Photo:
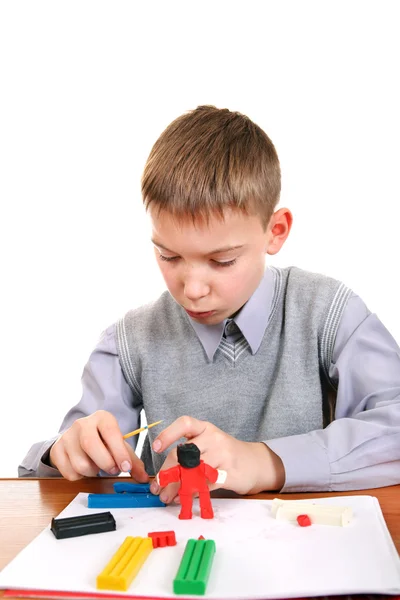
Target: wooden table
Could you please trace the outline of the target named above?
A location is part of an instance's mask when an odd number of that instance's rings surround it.
[[[114,478],[96,478],[70,482],[64,479],[31,479],[0,479],[0,570],[7,564],[31,541],[48,525],[52,518],[58,515],[73,499],[79,492],[98,493],[109,493],[113,491],[112,485],[116,481],[122,481]],[[389,530],[399,553],[400,553],[400,485],[378,489],[330,494],[324,493],[300,494],[284,494],[266,493],[248,498],[272,499],[277,496],[286,499],[305,499],[318,497],[367,494],[378,498]],[[212,494],[218,497],[235,497],[234,494],[223,491],[219,491]]]

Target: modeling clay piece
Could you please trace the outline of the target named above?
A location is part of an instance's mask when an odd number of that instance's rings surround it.
[[[113,487],[116,493],[112,494],[88,494],[88,508],[137,508],[164,507],[166,506],[157,495],[153,495],[150,491],[150,484],[137,484],[120,482],[122,483],[115,483]]]
[[[173,590],[175,594],[180,594],[204,595],[206,590],[216,548],[214,540],[199,540],[189,539],[186,546],[178,571],[173,583]]]
[[[153,548],[152,541],[150,538],[134,537],[127,537],[101,573],[97,576],[96,585],[97,589],[120,591],[126,591],[144,563]]]
[[[135,483],[117,482],[113,484],[114,492],[119,493],[132,493],[139,494],[137,493],[146,494],[152,493],[150,491],[150,483],[142,483],[144,484]]]
[[[311,526],[311,521],[308,515],[304,514],[297,516],[297,521],[300,526],[303,527]]]
[[[199,492],[199,498],[202,518],[210,519],[214,516],[210,498],[210,492],[207,484],[207,480],[213,483],[224,483],[227,475],[225,471],[221,471],[214,468],[200,460],[200,450],[195,444],[191,443],[182,444],[177,447],[177,458],[179,464],[169,469],[160,471],[157,478],[161,486],[165,486],[170,483],[175,482],[180,482],[179,496],[181,505],[180,519],[192,519],[192,510],[193,494]]]
[[[328,525],[345,526],[349,524],[352,518],[352,508],[344,506],[327,505],[308,503],[304,503],[300,501],[292,500],[280,500],[275,498],[272,503],[272,515],[278,520],[284,520],[296,522],[299,515],[308,515],[312,524]]]
[[[168,546],[172,546],[176,545],[176,541],[175,532],[171,530],[172,531],[165,531],[149,532],[148,535],[152,540],[153,548],[163,547]]]
[[[120,493],[116,494],[88,494],[88,508],[138,508],[161,507],[166,507],[165,503],[161,502],[158,496],[151,494],[133,494],[125,493],[123,494]]]
[[[61,539],[86,535],[88,534],[112,531],[116,530],[116,523],[113,515],[109,512],[103,512],[90,515],[85,515],[66,518],[53,518],[51,522],[51,530],[57,539]]]

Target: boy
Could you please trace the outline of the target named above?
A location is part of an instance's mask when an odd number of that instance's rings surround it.
[[[296,269],[265,268],[265,256],[277,254],[290,232],[293,217],[287,208],[276,209],[280,192],[280,166],[274,146],[266,134],[244,115],[203,105],[175,120],[160,136],[149,155],[142,180],[143,200],[151,219],[155,255],[169,291],[152,304],[129,312],[121,321],[107,329],[83,372],[83,398],[65,417],[58,437],[34,445],[18,470],[21,477],[62,475],[71,480],[104,472],[114,475],[125,470],[142,483],[161,469],[177,465],[175,445],[184,437],[199,446],[204,462],[228,473],[223,487],[245,494],[268,490],[295,491],[328,491],[377,487],[400,482],[400,350],[383,325],[346,286],[330,278]],[[121,435],[137,427],[142,407],[149,423],[163,418],[166,427],[157,437],[155,428],[148,430],[141,461]],[[166,503],[177,498],[176,483],[161,489],[154,480],[151,489]]]

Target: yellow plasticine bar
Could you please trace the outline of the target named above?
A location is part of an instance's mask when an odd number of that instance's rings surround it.
[[[126,591],[144,563],[153,548],[153,546],[151,538],[133,537],[129,536],[124,541],[102,572],[97,576],[96,585],[97,589],[120,591]]]

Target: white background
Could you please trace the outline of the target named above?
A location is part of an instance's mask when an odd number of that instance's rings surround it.
[[[365,300],[370,309],[377,314],[399,342],[400,334],[398,300],[400,189],[399,7],[396,1],[209,1],[120,2],[86,1],[10,1],[0,3],[0,71],[1,381],[0,476],[12,476],[32,443],[55,434],[66,410],[80,399],[80,376],[84,365],[102,330],[129,309],[155,298],[165,288],[154,261],[140,191],[141,172],[153,142],[172,119],[202,103],[244,112],[264,129],[275,143],[281,160],[283,183],[281,206],[288,206],[295,215],[293,230],[283,250],[270,263],[280,266],[292,264],[340,278]]]

